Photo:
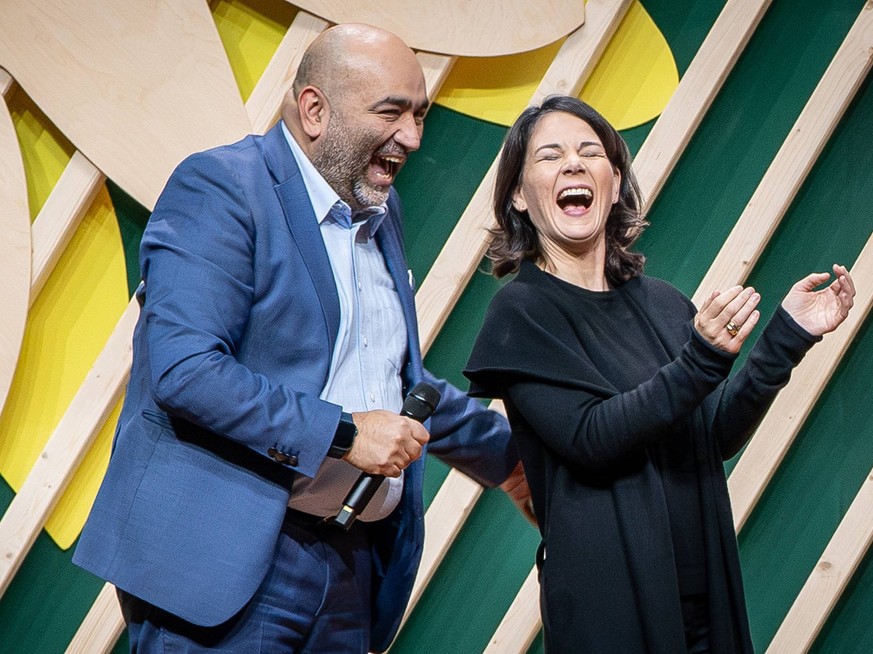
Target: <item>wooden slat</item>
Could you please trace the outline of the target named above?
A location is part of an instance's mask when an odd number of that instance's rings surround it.
[[[30,304],[34,302],[74,234],[84,215],[91,205],[95,196],[105,181],[105,176],[83,155],[76,150],[39,213],[32,226],[33,253]]]
[[[481,261],[487,246],[485,230],[493,224],[491,200],[497,164],[495,159],[434,263],[416,295],[422,350],[428,349]],[[552,92],[578,93],[628,8],[631,0],[590,0],[586,6],[586,24],[568,37],[532,97],[533,103]]]
[[[533,567],[528,575],[518,595],[526,600],[521,602],[513,602],[483,653],[488,654],[506,654],[512,652],[521,654],[527,651],[539,632],[541,625],[538,600],[539,594],[539,586],[536,567]]]
[[[107,654],[111,652],[124,629],[125,625],[117,598],[115,587],[110,584],[105,584],[64,654]]]
[[[0,96],[5,96],[12,86],[13,80],[6,70],[0,68]]]
[[[129,374],[132,354],[131,335],[140,309],[135,297],[130,302],[106,344],[15,497],[0,520],[0,597],[4,593],[51,512],[120,396]]]
[[[458,57],[452,57],[419,51],[416,55],[424,74],[428,98],[432,103],[438,94],[441,87],[456,61]]]
[[[772,0],[730,0],[724,7],[682,78],[681,82],[635,157],[634,168],[644,198],[648,207],[653,203],[698,126],[770,4]]]
[[[873,542],[873,471],[871,471],[848,510],[767,649],[768,654],[800,654],[809,651],[833,609]]]
[[[483,487],[459,471],[452,469],[440,488],[425,515],[425,540],[421,563],[413,588],[410,600],[403,619],[405,623],[443,559],[453,541],[471,512],[482,493]]]
[[[851,270],[857,291],[855,305],[845,322],[834,332],[828,335],[810,351],[794,371],[790,382],[779,394],[727,480],[734,513],[735,528],[738,532],[742,528],[837,366],[863,323],[873,304],[873,236],[871,236]]]
[[[863,10],[853,25],[815,89],[746,207],[694,295],[693,301],[699,306],[714,289],[721,289],[745,281],[843,115],[873,65],[873,10]]]
[[[246,109],[251,121],[253,132],[263,134],[278,120],[283,98],[292,85],[299,64],[305,51],[315,38],[329,26],[327,22],[304,11],[299,11],[246,102]]]

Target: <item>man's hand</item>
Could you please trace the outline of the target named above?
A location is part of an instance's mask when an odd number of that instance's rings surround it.
[[[505,492],[519,509],[524,517],[534,526],[539,526],[533,511],[530,489],[520,460],[517,465],[504,482],[500,484],[500,488]]]
[[[418,421],[383,410],[353,413],[352,417],[358,432],[350,450],[343,458],[348,463],[368,474],[382,475],[388,477],[398,477],[403,469],[421,456],[423,446],[429,441],[429,433]]]

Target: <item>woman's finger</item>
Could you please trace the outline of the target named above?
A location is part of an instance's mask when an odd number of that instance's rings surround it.
[[[757,324],[760,317],[760,312],[757,310],[753,310],[742,324],[737,334],[733,340],[741,346]]]
[[[722,310],[716,317],[722,326],[733,320],[737,325],[741,324],[735,318],[755,292],[752,287],[748,287],[741,290]]]
[[[745,324],[760,302],[761,297],[758,293],[753,291],[748,297],[744,304],[738,309],[731,319],[736,325],[741,326]]]
[[[717,296],[713,298],[706,312],[704,312],[707,319],[714,319],[721,315],[727,305],[735,299],[743,290],[743,286],[737,285],[723,291],[719,292]]]
[[[797,291],[808,292],[814,289],[830,278],[830,273],[811,273],[794,284],[792,288],[793,291]]]

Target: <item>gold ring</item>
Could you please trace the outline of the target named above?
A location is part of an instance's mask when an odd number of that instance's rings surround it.
[[[739,326],[732,320],[727,323],[728,324],[724,327],[733,338],[738,334]]]

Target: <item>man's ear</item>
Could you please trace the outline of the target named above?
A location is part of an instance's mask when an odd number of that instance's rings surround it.
[[[300,93],[297,100],[297,106],[302,128],[309,137],[314,140],[323,134],[326,128],[329,115],[329,109],[326,97],[316,86],[306,86]]]

